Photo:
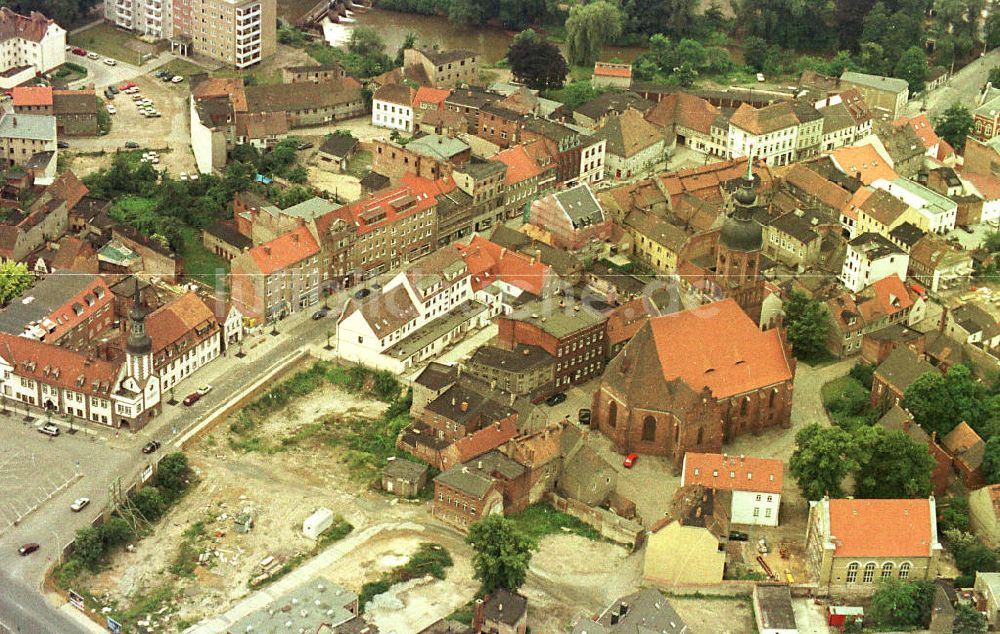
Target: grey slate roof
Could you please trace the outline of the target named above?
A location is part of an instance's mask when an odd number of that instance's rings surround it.
[[[98,279],[96,275],[78,274],[72,275],[49,276],[40,280],[33,286],[14,299],[0,311],[0,332],[21,335],[26,325],[49,315]]]
[[[688,634],[688,627],[664,595],[655,589],[647,587],[614,602],[595,622],[585,618],[578,622],[572,632],[577,634]],[[619,617],[616,624],[612,625],[612,614],[616,612],[620,613],[623,603],[627,608],[625,614]]]
[[[938,372],[936,368],[907,347],[901,346],[894,349],[885,360],[875,369],[875,374],[899,390],[904,391],[920,376],[928,372]]]
[[[553,194],[556,199],[569,218],[575,228],[599,223],[605,221],[603,209],[589,187],[585,184],[581,184],[569,189]]]
[[[501,588],[489,595],[484,603],[484,615],[487,623],[497,622],[512,626],[517,624],[527,610],[527,598],[520,594]]]
[[[880,76],[850,71],[846,71],[840,77],[841,81],[851,82],[850,83],[875,89],[898,93],[908,89],[908,82],[902,79]]]
[[[789,585],[773,585],[757,584],[756,589],[757,598],[755,608],[759,606],[758,615],[766,630],[796,630],[796,623],[791,600]]]
[[[771,226],[780,231],[796,239],[805,244],[808,244],[815,240],[820,238],[819,234],[813,229],[813,225],[808,218],[799,215],[794,212],[789,212],[777,218],[771,222]]]
[[[4,113],[0,118],[0,137],[36,140],[56,140],[56,120],[54,116],[46,115]]]

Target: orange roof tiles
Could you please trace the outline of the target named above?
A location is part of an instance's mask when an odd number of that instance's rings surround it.
[[[935,132],[932,125],[924,114],[913,117],[903,117],[892,122],[894,126],[900,127],[908,124],[916,133],[924,147],[928,150],[935,146],[940,144],[941,140]]]
[[[191,87],[191,92],[195,100],[225,97],[229,98],[234,112],[248,112],[248,105],[243,79],[233,78],[220,78],[214,77],[205,79]]]
[[[805,165],[797,162],[788,169],[784,177],[786,182],[817,198],[822,202],[832,208],[839,210],[845,206],[851,198],[851,193],[825,178]]]
[[[357,234],[362,235],[387,224],[391,224],[400,218],[432,208],[436,203],[436,196],[451,191],[455,188],[454,182],[448,179],[447,183],[425,179],[408,172],[400,180],[400,185],[382,190],[348,206],[348,210],[357,228]]]
[[[613,346],[631,339],[648,320],[650,316],[645,298],[638,297],[614,309],[608,316],[606,328],[609,346]]]
[[[73,209],[88,192],[89,190],[77,176],[70,170],[68,170],[55,179],[51,185],[46,189],[46,193],[50,193],[56,198],[61,199],[66,201],[68,209]]]
[[[630,78],[632,75],[632,70],[630,65],[620,64],[615,64],[600,62],[596,62],[594,69],[593,74],[599,76]]]
[[[552,274],[549,266],[518,252],[509,250],[477,235],[466,245],[459,243],[455,245],[466,264],[472,278],[473,291],[481,290],[496,281],[502,281],[534,295],[540,296],[546,281]]]
[[[51,342],[55,342],[65,334],[86,320],[96,316],[107,306],[113,303],[114,297],[104,279],[98,276],[93,276],[92,282],[66,301],[63,305],[50,313],[46,318],[51,324],[44,321],[40,324],[47,332],[46,339]]]
[[[873,295],[869,300],[857,302],[857,307],[863,318],[867,321],[871,321],[882,316],[895,314],[910,308],[914,302],[909,290],[904,282],[896,274],[892,274],[873,283],[869,288]]]
[[[489,425],[471,434],[460,439],[454,443],[458,458],[458,462],[466,462],[497,448],[517,436],[518,432],[516,417],[502,419],[499,423]]]
[[[16,87],[11,89],[12,96],[12,100],[14,107],[40,106],[53,106],[53,91],[52,87],[32,86]]]
[[[664,377],[668,381],[680,378],[696,391],[708,386],[715,398],[726,398],[793,379],[793,368],[777,328],[762,332],[735,301],[727,299],[700,307],[649,319]]]
[[[658,177],[664,189],[670,195],[672,204],[677,205],[677,198],[683,194],[688,193],[702,200],[713,202],[722,200],[721,187],[724,183],[743,177],[746,170],[746,158],[738,158],[663,174]],[[766,189],[771,187],[773,179],[772,173],[765,163],[755,162],[753,166],[753,174],[760,182],[760,187]]]
[[[994,176],[962,171],[960,176],[964,179],[972,183],[986,201],[991,201],[1000,199],[1000,179]]]
[[[835,545],[834,557],[929,557],[936,539],[931,533],[931,515],[929,499],[834,499],[829,501],[830,527],[830,537]]]
[[[302,226],[273,240],[250,249],[249,252],[254,262],[262,273],[269,274],[280,271],[307,258],[319,254],[319,246],[306,226]]]
[[[510,185],[522,182],[540,175],[543,171],[533,157],[529,155],[524,145],[517,145],[498,153],[490,159],[502,162],[507,168],[505,179],[505,185]]]
[[[206,322],[215,322],[215,314],[195,292],[189,292],[162,306],[148,315],[146,319],[147,333],[152,340],[154,353],[158,352],[175,343]]]
[[[899,176],[880,155],[872,145],[861,145],[859,146],[847,146],[826,152],[834,161],[841,171],[850,176],[856,177],[866,185],[880,179],[893,180]]]
[[[686,452],[683,463],[682,486],[699,485],[715,489],[781,494],[783,478],[783,464],[781,460],[723,454]]]
[[[841,212],[848,217],[854,220],[858,220],[858,209],[864,204],[874,191],[873,189],[866,187],[860,187],[852,196],[845,206],[841,208]]]
[[[69,350],[61,347],[6,333],[0,333],[0,358],[15,366],[14,371],[15,375],[35,379],[42,383],[59,386],[72,391],[101,396],[107,398],[114,387],[117,370],[117,365],[98,359],[90,359],[87,355]]]
[[[445,101],[451,94],[451,90],[434,88],[422,86],[417,89],[413,99],[413,109],[421,108],[423,103],[434,104],[436,110],[443,110]]]

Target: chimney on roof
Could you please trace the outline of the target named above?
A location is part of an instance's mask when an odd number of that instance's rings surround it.
[[[292,238],[293,242],[299,242],[299,235],[296,233],[292,233],[291,236],[291,240]]]
[[[462,401],[460,406],[460,410],[464,413],[468,411],[469,405],[467,401]]]
[[[263,245],[263,251],[266,253],[264,254],[270,255],[271,253],[271,249],[269,246],[265,245],[264,247]]]

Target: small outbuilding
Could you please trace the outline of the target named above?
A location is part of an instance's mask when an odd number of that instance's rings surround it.
[[[427,465],[420,464],[404,459],[397,459],[391,456],[383,471],[382,488],[387,492],[402,497],[416,497],[427,484],[428,469]]]
[[[756,584],[753,591],[753,607],[757,629],[760,634],[798,634],[789,586],[782,584]]]
[[[327,530],[334,523],[334,514],[329,508],[322,507],[318,509],[303,522],[303,534],[307,537],[314,540],[318,540],[321,534]]]
[[[346,171],[350,159],[358,149],[359,143],[358,139],[349,134],[333,134],[319,147],[314,158],[315,163],[319,168],[332,173],[341,173]]]

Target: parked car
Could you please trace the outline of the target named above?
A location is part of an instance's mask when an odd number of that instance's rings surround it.
[[[311,142],[301,142],[297,147],[298,150],[303,150],[312,148],[315,145]]]
[[[734,541],[742,541],[744,542],[749,541],[749,537],[747,533],[739,531],[729,531],[729,540]]]
[[[38,550],[40,547],[38,543],[27,543],[18,548],[18,553],[22,556],[26,556]]]
[[[636,462],[638,458],[638,454],[634,453],[630,453],[625,459],[622,465],[627,468],[632,468]]]
[[[78,48],[73,48],[71,52],[76,55],[81,56],[87,56],[87,52],[85,49],[77,47]]]
[[[124,91],[128,90],[137,86],[134,82],[127,82],[120,85],[120,90]]]
[[[143,446],[142,453],[146,454],[150,454],[156,451],[160,448],[161,444],[159,441],[153,440]]]
[[[113,85],[109,85],[108,88],[113,94],[118,94],[116,93],[120,92],[119,88]]]
[[[961,228],[964,231],[970,234],[974,234],[974,229],[971,227],[966,225],[962,225]]]
[[[64,141],[58,141],[57,144],[57,148],[62,149],[67,149],[71,146],[68,142]]]
[[[186,406],[191,406],[198,402],[202,395],[197,392],[193,392],[184,398],[183,403]]]
[[[95,52],[91,51],[86,53],[86,56],[88,59],[95,60],[99,59],[99,55]]]
[[[203,396],[207,395],[208,393],[212,391],[213,387],[211,384],[206,384],[201,386],[197,389],[197,393]]]
[[[565,393],[560,392],[552,395],[545,400],[546,404],[550,406],[555,406],[560,404],[566,401],[567,397]]]
[[[48,423],[38,428],[38,432],[51,436],[57,436],[61,433],[59,427],[52,423]]]
[[[81,511],[84,508],[90,503],[90,499],[86,497],[82,497],[77,499],[72,503],[70,507],[72,511],[77,512]]]
[[[329,312],[329,308],[324,307],[312,313],[312,319],[317,320],[321,319],[327,316]]]
[[[113,66],[117,65],[117,61],[113,59],[109,58],[105,58],[103,61],[106,65]]]
[[[110,105],[107,105],[107,112],[112,115],[115,115],[117,112],[116,108],[112,105],[108,104]]]
[[[170,80],[173,84],[178,84],[184,81],[184,77],[182,76],[173,76]]]
[[[356,291],[354,295],[355,299],[360,301],[371,295],[371,289],[363,288]]]
[[[140,147],[139,143],[132,141],[128,141],[123,145],[127,149],[137,149]]]
[[[578,415],[578,419],[579,423],[586,425],[591,423],[591,410],[584,408],[579,410]]]

